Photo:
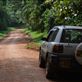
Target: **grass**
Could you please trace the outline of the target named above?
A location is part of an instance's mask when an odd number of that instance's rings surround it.
[[[29,42],[26,47],[27,49],[38,50],[39,50],[40,45],[34,42]]]
[[[31,41],[27,46],[27,48],[31,49],[35,49],[38,50],[41,44],[41,39],[42,37],[46,37],[47,36],[47,32],[43,32],[43,33],[36,31],[34,31],[26,29],[25,28],[24,33],[25,33],[29,35],[32,39],[32,43]]]
[[[13,30],[12,26],[11,28],[9,28],[6,30],[4,30],[0,31],[0,39],[2,39],[7,36],[8,33],[12,30]]]
[[[3,37],[7,36],[8,31],[7,30],[5,31],[0,31],[0,39],[5,38]]]

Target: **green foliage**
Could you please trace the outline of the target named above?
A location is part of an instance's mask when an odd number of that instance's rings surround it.
[[[54,25],[65,25],[63,24],[68,25],[82,25],[81,21],[82,13],[81,9],[82,1],[80,0],[77,1],[77,0],[72,1],[74,0],[40,0],[42,1],[37,0],[33,1],[35,0],[27,0],[26,3],[24,10],[25,12],[24,11],[25,17],[25,19],[29,25],[30,25],[32,30],[38,30],[44,32],[42,31],[47,31],[51,29]]]
[[[32,32],[34,31],[27,29],[25,29],[24,32],[25,33],[29,35],[30,35],[34,42],[36,42],[40,43],[42,37],[48,36],[47,35],[47,33],[45,32],[41,33],[37,31]]]
[[[16,23],[24,23],[28,26],[26,27],[30,27],[31,30],[36,31],[44,32],[49,30],[55,25],[80,25],[81,27],[82,23],[81,21],[82,15],[82,5],[81,7],[82,3],[82,0],[77,0],[79,1],[75,0],[0,0],[0,14],[2,13],[0,21],[1,25],[5,24],[4,25],[3,27],[5,27],[9,24],[10,24],[14,23],[16,26]],[[1,22],[2,20],[2,24]]]
[[[11,25],[14,24],[16,25],[22,23],[23,22],[22,17],[22,11],[23,13],[22,9],[24,5],[24,0],[7,0],[6,3],[6,11],[10,17],[10,23]]]
[[[2,39],[7,36],[7,34],[13,29],[8,28],[8,29],[1,31],[0,32],[0,39]]]
[[[5,9],[5,6],[4,6],[6,2],[6,0],[2,1],[4,0],[0,0],[0,30],[8,29],[6,28],[8,23],[8,18],[7,20],[8,16],[8,15]]]

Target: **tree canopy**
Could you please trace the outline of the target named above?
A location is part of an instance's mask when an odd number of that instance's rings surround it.
[[[27,27],[33,30],[37,30],[43,32],[43,31],[47,31],[53,27],[55,25],[77,25],[81,26],[82,24],[81,20],[82,16],[82,0],[77,0],[79,1],[75,0],[0,0],[0,25],[2,25],[1,21],[2,23],[3,21],[3,25],[4,23],[6,27],[7,24],[10,24],[12,22],[24,23],[28,26]],[[6,22],[5,20],[6,18]]]

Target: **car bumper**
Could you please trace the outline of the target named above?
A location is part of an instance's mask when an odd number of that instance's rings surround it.
[[[51,54],[50,57],[50,63],[52,64],[53,68],[58,70],[59,71],[63,71],[76,72],[82,72],[82,65],[81,65],[76,61],[75,57],[71,55],[67,56],[68,55],[63,55],[53,54],[55,55]]]

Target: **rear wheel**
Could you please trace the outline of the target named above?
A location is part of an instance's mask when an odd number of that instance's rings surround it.
[[[46,65],[46,78],[49,79],[56,79],[57,78],[57,74],[55,70],[54,72],[55,68],[54,70],[53,67],[47,58]]]
[[[45,68],[45,62],[41,55],[41,51],[40,50],[39,59],[39,67],[44,68]]]

